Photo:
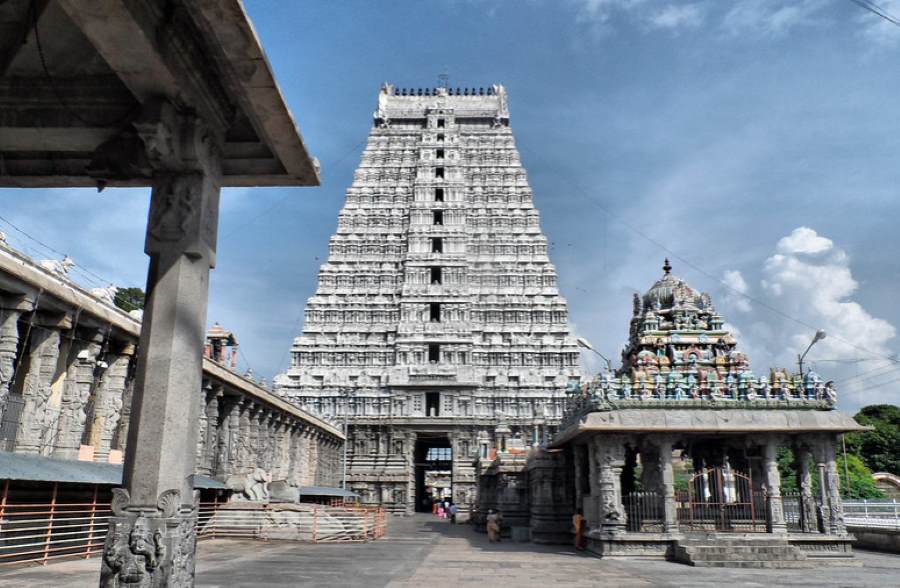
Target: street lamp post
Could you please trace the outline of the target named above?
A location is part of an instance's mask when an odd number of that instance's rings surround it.
[[[825,339],[826,335],[826,331],[820,329],[815,333],[814,337],[804,352],[798,356],[799,371],[802,379],[803,373],[803,361],[807,354],[813,346],[819,341]]]
[[[611,365],[611,361],[603,355],[594,349],[590,342],[584,338],[578,337],[576,341],[579,346],[588,350],[592,352],[598,356],[606,362],[607,368],[608,371],[612,371]]]

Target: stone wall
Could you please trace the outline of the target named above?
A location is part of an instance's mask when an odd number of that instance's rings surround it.
[[[64,263],[48,270],[0,242],[0,450],[71,459],[120,462],[128,445],[135,353],[140,331],[140,320],[113,305],[107,289],[92,295],[67,278]],[[293,485],[338,486],[340,479],[343,434],[331,424],[284,401],[259,384],[206,357],[203,364],[202,388],[197,391],[199,410],[196,472],[227,482],[240,497],[265,499],[269,481],[284,480]]]

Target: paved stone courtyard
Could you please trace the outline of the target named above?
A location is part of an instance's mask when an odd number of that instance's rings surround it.
[[[791,586],[878,587],[900,585],[900,556],[859,551],[862,568],[831,568],[808,570],[767,570],[703,569],[659,561],[623,561],[601,560],[574,552],[567,547],[509,543],[490,544],[484,535],[476,534],[469,526],[452,526],[427,514],[407,519],[391,519],[387,538],[368,544],[310,544],[217,540],[199,544],[197,585],[208,587],[230,586],[427,587],[474,586],[492,582],[512,588],[565,585],[578,587],[599,586]],[[54,563],[48,566],[0,572],[0,587],[96,587],[99,563],[98,559]]]

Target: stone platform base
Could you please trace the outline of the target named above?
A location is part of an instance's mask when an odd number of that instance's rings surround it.
[[[640,533],[625,533],[610,535],[597,532],[589,532],[586,537],[586,549],[590,552],[604,558],[623,559],[671,559],[674,542],[678,538],[668,534]]]
[[[852,547],[856,540],[852,535],[835,536],[828,535],[792,534],[787,536],[790,544],[806,555],[807,559],[813,562],[816,567],[829,566],[861,567],[861,561],[854,558]]]
[[[852,536],[838,536],[799,534],[776,536],[768,534],[721,534],[609,533],[591,532],[586,535],[587,550],[599,557],[617,559],[657,559],[674,561],[696,566],[713,567],[778,568],[836,566],[860,566],[861,562],[853,557],[852,544],[854,540]]]

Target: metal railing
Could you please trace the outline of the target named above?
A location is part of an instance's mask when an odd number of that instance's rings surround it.
[[[890,500],[843,500],[844,523],[849,526],[893,529],[900,530],[900,503],[896,499]]]
[[[664,528],[664,497],[654,492],[631,492],[624,497],[624,506],[626,511],[627,529],[631,532],[662,532]]]
[[[386,528],[386,516],[383,508],[370,508],[358,506],[332,506],[305,504],[264,504],[241,507],[233,503],[212,502],[199,504],[197,527],[198,539],[229,538],[267,540],[278,539],[317,543],[372,541],[383,536]],[[96,488],[89,502],[58,502],[55,486],[49,502],[10,503],[6,499],[7,481],[0,496],[0,569],[7,566],[38,563],[44,565],[54,560],[68,558],[88,558],[102,552],[107,533],[109,520],[112,515],[109,502],[98,502]]]
[[[340,542],[364,542],[378,539],[384,535],[386,526],[385,510],[381,507],[309,505],[305,504],[262,504],[258,505],[234,503],[200,503],[198,517],[198,538],[248,538],[262,540],[281,539],[317,543]]]
[[[111,514],[109,503],[98,502],[96,487],[91,502],[62,502],[57,500],[57,484],[53,489],[50,502],[10,503],[6,500],[9,482],[5,481],[0,507],[0,566],[29,562],[37,562],[43,565],[54,559],[79,557],[87,558],[102,551],[107,529],[108,520]]]

